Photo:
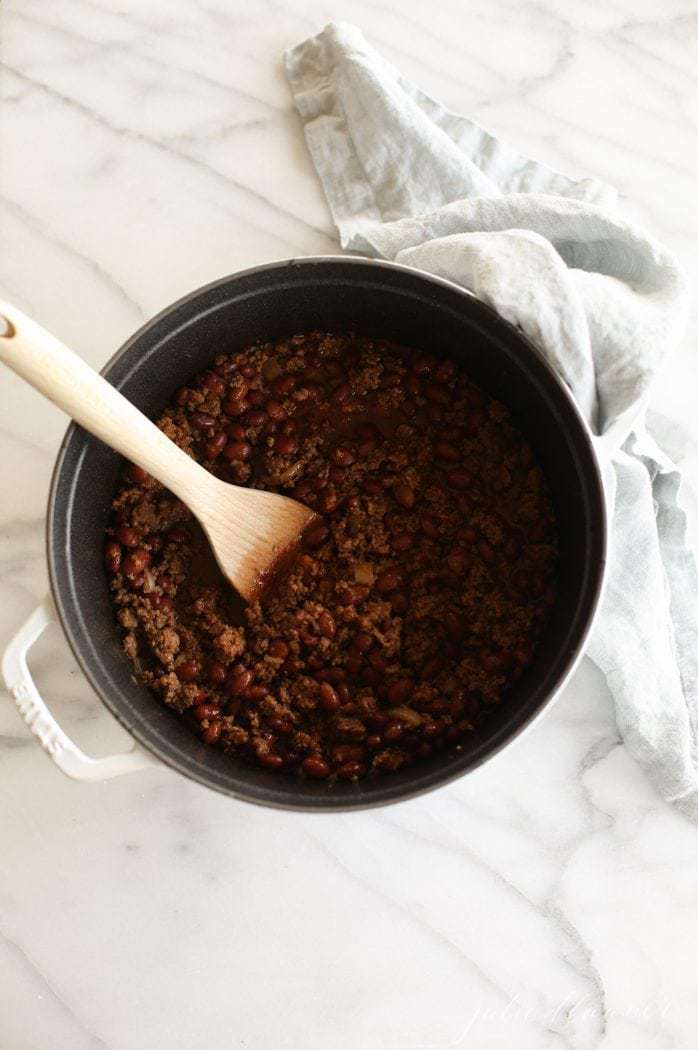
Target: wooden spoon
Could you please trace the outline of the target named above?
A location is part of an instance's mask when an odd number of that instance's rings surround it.
[[[315,516],[308,508],[291,499],[263,491],[232,485],[217,479],[187,455],[109,383],[57,339],[14,307],[0,301],[0,359],[91,433],[151,474],[187,505],[202,525],[222,572],[246,601],[258,599],[275,571],[297,547],[302,533]]]

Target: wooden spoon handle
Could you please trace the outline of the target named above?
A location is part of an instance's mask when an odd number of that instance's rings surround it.
[[[0,300],[0,359],[92,434],[143,468],[195,509],[197,491],[209,480],[206,472],[181,450],[129,401],[79,357],[48,332],[17,309]]]

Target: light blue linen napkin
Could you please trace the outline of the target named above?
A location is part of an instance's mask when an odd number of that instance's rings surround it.
[[[652,381],[684,328],[688,297],[683,273],[666,248],[616,213],[616,191],[595,179],[573,180],[519,154],[468,119],[452,113],[418,89],[370,47],[356,26],[331,23],[320,34],[285,53],[287,74],[309,146],[344,248],[409,264],[466,286],[534,339],[571,389],[592,429],[603,472],[612,527],[607,587],[587,652],[603,672],[614,697],[618,727],[630,752],[648,773],[663,796],[698,821],[698,572],[686,542],[686,519],[679,502],[680,474],[651,433],[645,416]]]

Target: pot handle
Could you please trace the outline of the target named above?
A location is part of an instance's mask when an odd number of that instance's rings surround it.
[[[161,764],[136,745],[128,752],[103,758],[93,758],[85,755],[63,731],[37,690],[27,664],[27,653],[48,625],[57,621],[52,599],[48,594],[8,644],[2,657],[2,674],[6,685],[23,719],[44,750],[64,774],[77,780],[98,781]]]

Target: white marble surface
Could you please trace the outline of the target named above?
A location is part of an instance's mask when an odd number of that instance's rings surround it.
[[[42,755],[6,698],[0,699],[0,1047],[4,1050],[200,1050],[215,1048],[373,1050],[562,1050],[688,1050],[698,1044],[698,981],[692,947],[698,937],[698,832],[660,802],[620,745],[603,681],[584,663],[552,712],[522,740],[467,780],[419,800],[363,815],[307,816],[259,810],[222,798],[162,768],[91,786],[69,782]],[[354,20],[387,56],[433,93],[555,166],[596,174],[619,186],[637,215],[682,258],[695,284],[698,277],[698,221],[695,203],[698,145],[698,6],[694,0],[448,0],[428,5],[412,0],[145,0],[6,0],[0,9],[2,100],[0,111],[0,293],[33,315],[99,367],[143,320],[186,291],[221,275],[265,260],[334,250],[333,232],[280,71],[280,52],[335,17]],[[65,420],[4,370],[0,378],[0,640],[9,637],[47,589],[42,526],[50,472]],[[107,755],[127,740],[85,684],[57,630],[38,645],[31,665],[56,714],[86,750]],[[698,441],[696,319],[657,392],[656,404]],[[677,450],[697,481],[696,445],[681,440]]]

